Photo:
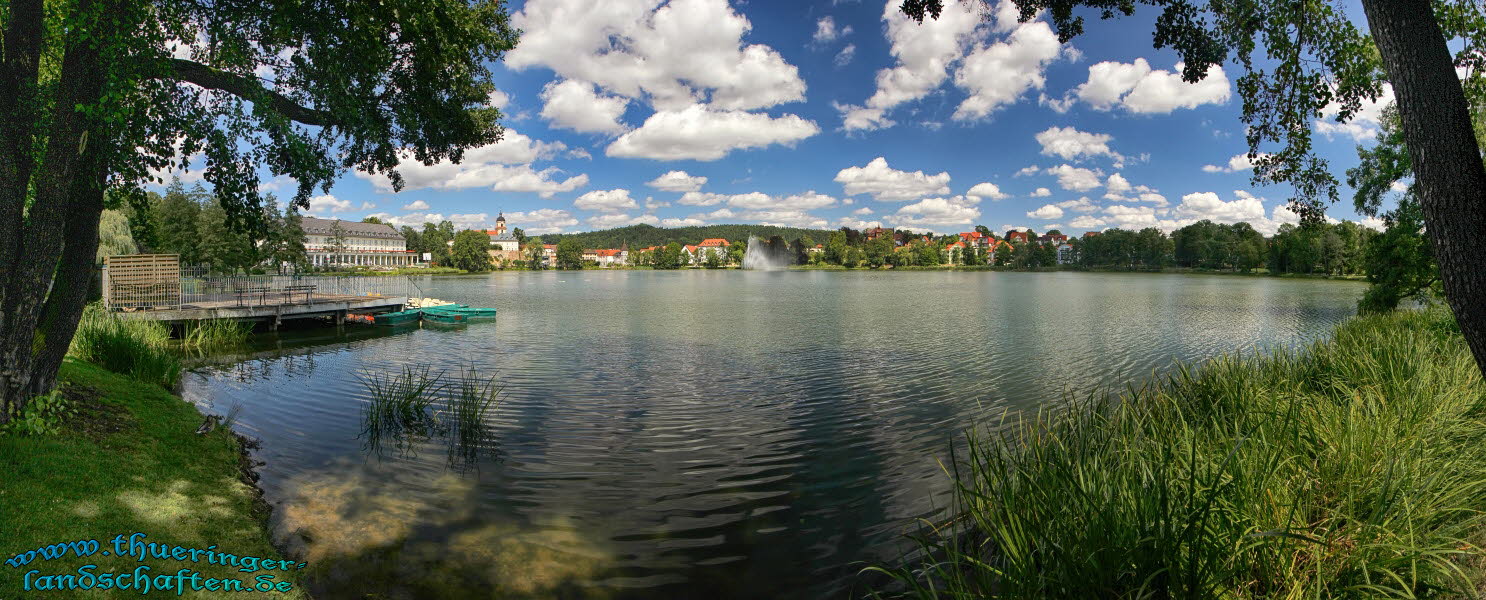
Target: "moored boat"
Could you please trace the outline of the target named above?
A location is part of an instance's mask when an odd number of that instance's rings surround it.
[[[462,314],[470,318],[494,318],[497,314],[497,308],[481,307],[470,307],[461,305],[453,308],[440,306],[438,310]]]
[[[467,322],[469,318],[468,316],[452,310],[424,309],[422,312],[422,317],[425,322],[430,322],[442,324],[458,324]]]
[[[397,325],[410,324],[419,322],[421,315],[421,311],[416,309],[396,312],[378,314],[374,316],[374,323],[378,325]]]

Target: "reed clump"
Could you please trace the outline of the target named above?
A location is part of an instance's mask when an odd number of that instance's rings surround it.
[[[209,320],[187,322],[181,326],[179,345],[182,350],[195,353],[204,353],[218,351],[240,347],[246,344],[252,333],[253,327],[251,323],[236,321],[228,319],[213,319]]]
[[[69,356],[96,364],[110,371],[131,376],[136,379],[172,388],[179,380],[181,369],[180,358],[170,350],[170,332],[166,326],[156,321],[124,318],[95,303],[86,307],[68,351]]]
[[[411,454],[418,444],[434,436],[444,437],[450,465],[462,468],[472,465],[482,456],[494,453],[493,434],[486,417],[497,407],[500,390],[496,377],[483,375],[473,367],[461,370],[458,376],[450,376],[444,371],[434,372],[427,366],[404,366],[399,373],[368,372],[360,376],[369,398],[363,414],[363,438],[368,449],[380,454],[386,441],[390,441],[400,454]]]
[[[498,399],[501,389],[496,383],[496,378],[484,376],[474,367],[462,370],[451,387],[452,391],[447,401],[444,414],[448,440],[448,457],[451,465],[464,466],[476,463],[480,456],[490,453],[494,447],[493,433],[486,419],[487,415],[498,406]]]
[[[369,372],[361,375],[362,382],[369,394],[369,401],[366,406],[363,419],[365,428],[376,437],[405,433],[424,434],[437,425],[431,408],[446,384],[442,382],[443,372],[433,374],[428,366],[404,366],[400,373]]]
[[[1230,356],[1197,367],[1185,365],[1151,384],[1119,394],[1101,393],[1022,421],[969,434],[968,450],[946,467],[957,483],[953,521],[925,527],[917,537],[921,557],[901,566],[870,567],[896,581],[880,594],[916,598],[1476,598],[1485,589],[1486,487],[1486,386],[1450,312],[1440,309],[1358,317],[1338,327],[1333,337],[1298,351],[1248,357]]]

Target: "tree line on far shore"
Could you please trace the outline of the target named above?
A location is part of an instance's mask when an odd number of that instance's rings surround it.
[[[301,271],[309,267],[301,215],[292,207],[286,210],[269,194],[259,210],[263,213],[253,223],[234,221],[218,196],[205,190],[199,183],[188,189],[178,178],[167,186],[164,194],[150,192],[144,202],[104,211],[101,219],[97,255],[99,262],[106,256],[136,253],[178,254],[182,265],[202,266],[217,274],[259,274],[271,272]]]

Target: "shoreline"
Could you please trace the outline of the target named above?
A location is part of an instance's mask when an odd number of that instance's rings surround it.
[[[1054,268],[1014,269],[991,266],[914,266],[883,268],[858,267],[850,268],[837,265],[793,265],[777,270],[794,271],[881,272],[989,272],[1012,273],[1103,273],[1165,275],[1169,274],[1188,275],[1208,275],[1265,278],[1368,282],[1365,275],[1340,275],[1252,272],[1171,267],[1158,270],[1101,268]],[[741,267],[733,266],[711,269],[700,267],[686,267],[675,269],[656,269],[652,267],[625,267],[590,268],[565,270],[561,269],[498,269],[476,272],[438,272],[328,273],[334,275],[374,277],[395,275],[460,276],[476,276],[512,272],[585,272],[644,271],[743,271]]]

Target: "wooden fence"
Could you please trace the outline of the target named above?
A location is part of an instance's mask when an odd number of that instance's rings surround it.
[[[111,309],[150,309],[177,308],[181,303],[181,273],[178,254],[143,254],[133,255],[110,256],[105,258],[103,290],[105,306]]]

